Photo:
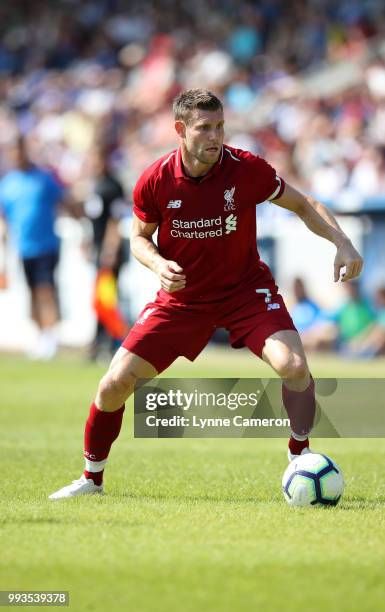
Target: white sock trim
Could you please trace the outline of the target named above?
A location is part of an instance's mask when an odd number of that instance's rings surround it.
[[[298,441],[303,441],[307,440],[308,436],[308,434],[302,435],[300,435],[296,433],[292,430],[291,429],[291,434],[294,439]]]
[[[107,459],[98,462],[89,460],[90,459],[85,458],[85,469],[86,471],[94,473],[99,472],[103,470],[107,462]]]

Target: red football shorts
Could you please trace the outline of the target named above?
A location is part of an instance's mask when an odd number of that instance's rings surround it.
[[[183,356],[192,362],[208,343],[216,328],[224,328],[228,330],[232,347],[239,348],[246,346],[254,353],[261,357],[266,338],[281,330],[296,330],[292,320],[272,278],[269,278],[263,289],[249,288],[221,303],[199,304],[166,303],[162,295],[163,291],[158,292],[156,300],[147,304],[122,344],[124,348],[150,362],[159,373],[169,367],[177,357]]]

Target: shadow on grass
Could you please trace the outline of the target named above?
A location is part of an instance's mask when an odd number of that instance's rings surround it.
[[[55,501],[55,505],[62,510],[66,506],[71,513],[65,516],[3,516],[0,520],[0,526],[11,525],[73,525],[74,517],[78,509],[86,509],[91,500],[93,510],[107,506],[110,500],[116,509],[116,503],[120,501],[125,502],[129,505],[129,501],[156,502],[177,502],[189,504],[197,504],[202,503],[236,505],[258,505],[262,504],[277,507],[286,505],[284,500],[280,498],[274,498],[270,499],[254,497],[236,497],[222,498],[212,495],[170,495],[154,492],[146,494],[134,493],[111,493],[102,497],[98,497],[98,503],[95,507],[95,496],[84,498],[74,498],[74,500],[62,500]],[[329,506],[313,506],[311,510],[355,512],[365,510],[373,511],[385,508],[385,497],[379,497],[375,499],[366,499],[362,497],[343,499],[337,507]],[[110,516],[102,517],[96,512],[95,516],[76,517],[78,524],[123,525],[133,527],[142,527],[142,522],[137,519]],[[52,501],[47,501],[48,507],[52,507]],[[299,508],[299,510],[307,510],[307,508]],[[41,510],[44,512],[44,505]]]
[[[200,495],[170,495],[152,492],[147,494],[129,493],[112,494],[112,498],[121,498],[129,500],[148,501],[177,501],[189,503],[206,502],[212,503],[237,504],[268,504],[273,505],[285,503],[283,498],[277,497],[268,500],[264,497],[231,497],[223,498],[213,495],[208,494]],[[339,509],[347,511],[365,509],[372,510],[385,507],[385,497],[381,497],[374,499],[366,499],[363,497],[355,497],[357,498],[343,499],[337,507],[333,506],[313,506],[313,508],[319,508],[331,510]]]
[[[24,516],[22,517],[15,516],[11,517],[4,517],[0,522],[0,526],[8,524],[32,524],[30,525],[37,524],[35,525],[44,524],[54,524],[73,523],[73,517],[64,518],[54,517],[30,517]]]
[[[278,499],[267,500],[262,497],[222,497],[217,495],[207,494],[196,495],[192,494],[187,494],[177,495],[152,492],[147,494],[131,492],[133,493],[113,493],[109,495],[115,498],[121,498],[130,500],[145,501],[177,501],[190,503],[193,502],[202,502],[236,504],[271,503],[279,501]]]
[[[0,523],[0,527],[7,525],[73,525],[74,521],[74,517],[72,515],[68,517],[11,517],[3,519]],[[115,525],[133,527],[142,527],[144,523],[139,520],[126,519],[121,517],[98,517],[97,515],[94,517],[76,517],[77,525],[80,526],[89,525],[91,528],[93,524],[111,526]],[[64,501],[68,504],[68,499]]]
[[[341,501],[341,509],[349,511],[354,510],[359,510],[368,509],[372,510],[385,507],[385,497],[379,497],[375,499],[367,499],[364,497],[356,497],[354,498],[350,498]]]

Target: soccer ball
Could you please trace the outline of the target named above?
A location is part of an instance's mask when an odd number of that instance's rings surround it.
[[[285,471],[282,480],[282,487],[284,496],[289,505],[294,506],[327,505],[336,506],[342,495],[344,487],[344,481],[342,473],[340,469],[336,463],[326,455],[312,453],[308,453],[295,458],[289,465]]]

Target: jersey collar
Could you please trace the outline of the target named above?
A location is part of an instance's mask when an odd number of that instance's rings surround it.
[[[183,166],[181,152],[181,147],[176,152],[174,159],[174,175],[176,179],[188,181],[196,183],[196,178],[187,176],[183,170]],[[204,175],[199,182],[200,183],[212,176],[216,174],[220,171],[223,162],[224,152],[224,145],[222,145],[220,157],[207,174]]]

